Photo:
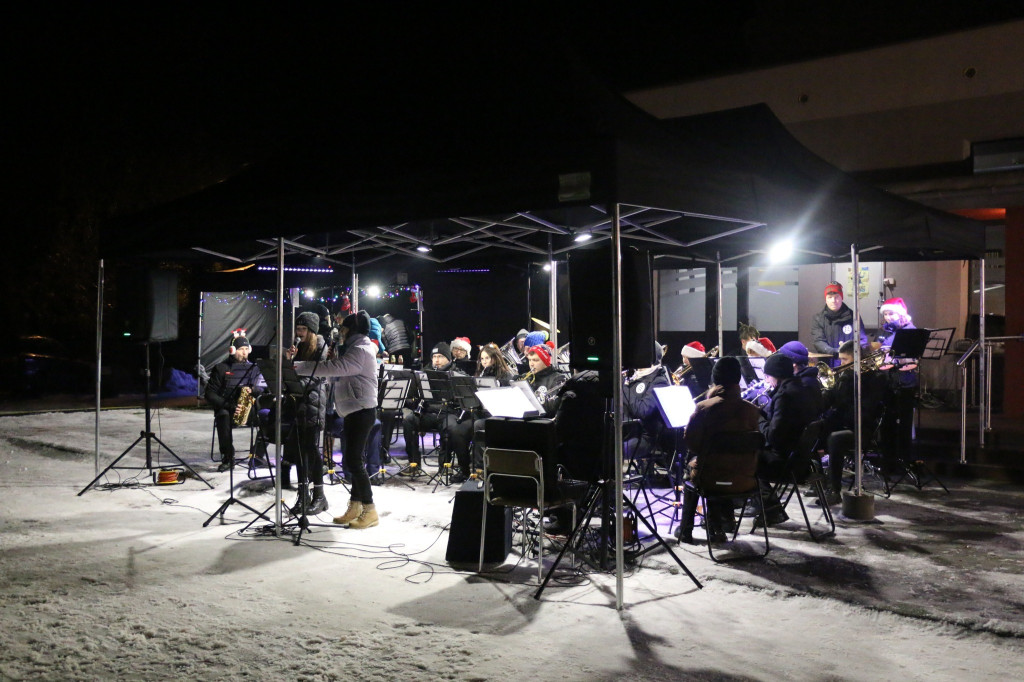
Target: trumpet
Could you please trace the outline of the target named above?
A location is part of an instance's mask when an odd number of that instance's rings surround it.
[[[833,368],[823,361],[816,364],[818,371],[818,382],[827,390],[833,388],[838,380],[838,375],[852,368],[855,363],[851,362]],[[860,373],[875,371],[881,367],[889,350],[886,346],[861,357],[859,369]]]
[[[671,377],[675,385],[680,385],[687,374],[688,375],[693,369],[692,363],[691,365],[680,365],[677,369],[672,372]],[[716,358],[719,352],[719,348],[717,345],[705,354],[705,358]]]

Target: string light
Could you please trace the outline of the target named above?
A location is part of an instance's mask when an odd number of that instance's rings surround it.
[[[328,266],[324,267],[306,267],[286,266],[282,269],[286,272],[324,273],[333,273],[333,267]],[[258,266],[258,271],[273,272],[277,272],[277,266],[265,265]]]

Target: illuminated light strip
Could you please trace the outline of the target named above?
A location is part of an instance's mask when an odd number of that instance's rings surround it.
[[[286,272],[301,272],[324,273],[333,273],[333,267],[321,267],[317,268],[311,267],[303,267],[285,266],[283,270]],[[258,270],[276,272],[278,268],[275,266],[259,266]]]
[[[456,269],[441,270],[435,271],[439,274],[448,274],[471,273],[487,273],[491,270],[486,268],[480,269],[470,269],[454,268]]]

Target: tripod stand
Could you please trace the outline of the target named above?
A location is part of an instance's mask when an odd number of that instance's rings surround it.
[[[595,513],[600,513],[602,520],[600,535],[598,566],[601,570],[608,570],[608,552],[612,544],[612,536],[608,531],[613,528],[617,532],[623,532],[622,524],[614,522],[612,511],[614,507],[610,504],[614,499],[614,481],[600,481],[592,485],[584,499],[585,507],[570,535],[560,551],[534,596],[538,600],[566,552],[577,544],[584,529],[589,527]],[[633,514],[634,518],[640,519],[657,542],[672,558],[698,588],[702,589],[703,585],[686,566],[645,517],[641,515],[627,494],[622,495],[625,516],[627,510]]]
[[[224,522],[224,514],[228,507],[233,504],[237,504],[257,515],[257,518],[262,518],[269,522],[272,520],[263,512],[261,512],[234,496],[234,472],[237,462],[233,461],[229,469],[229,496],[214,513],[213,512],[203,524],[203,527],[207,527],[215,517],[220,516],[222,525]],[[252,457],[247,460],[251,463]]]
[[[146,470],[152,472],[153,468],[152,457],[152,442],[155,441],[180,463],[193,477],[201,481],[211,488],[215,487],[203,478],[152,432],[151,422],[150,365],[149,342],[144,342],[145,350],[145,382],[144,397],[145,429],[141,431],[139,437],[112,462],[105,468],[87,485],[77,494],[80,496],[96,484],[110,470],[122,469],[139,471]],[[145,439],[145,466],[141,467],[118,466],[119,461]]]

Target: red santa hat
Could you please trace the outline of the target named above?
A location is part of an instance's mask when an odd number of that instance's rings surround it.
[[[706,357],[705,347],[698,341],[693,341],[683,346],[681,350],[682,356],[690,358],[701,358]]]
[[[531,354],[535,354],[539,357],[546,367],[550,367],[552,362],[551,349],[545,345],[538,345],[529,348],[527,351],[527,355]]]
[[[885,312],[890,311],[895,312],[902,316],[908,316],[908,310],[906,305],[902,298],[896,297],[898,298],[892,298],[885,301],[880,308],[880,313],[884,314]]]
[[[747,342],[745,349],[749,352],[753,352],[760,357],[767,357],[776,352],[776,349],[770,340],[766,337],[761,337],[755,340],[753,339]]]
[[[469,354],[472,352],[472,348],[470,340],[468,337],[458,337],[452,341],[450,345],[452,349],[460,349]]]

